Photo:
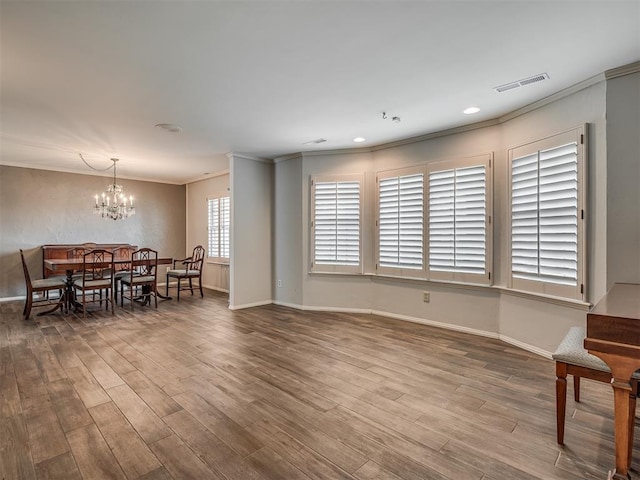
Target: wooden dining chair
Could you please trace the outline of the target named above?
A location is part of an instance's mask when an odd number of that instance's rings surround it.
[[[552,358],[556,361],[556,406],[557,428],[557,441],[558,445],[564,445],[564,432],[566,411],[567,375],[573,375],[574,397],[575,402],[580,402],[580,379],[584,378],[601,382],[611,383],[612,377],[611,371],[604,361],[588,352],[583,345],[586,334],[585,327],[572,327],[558,347]],[[631,380],[631,390],[629,394],[629,402],[631,415],[629,419],[631,432],[633,433],[636,407],[636,399],[638,392],[638,382],[640,375],[636,371]],[[630,444],[629,459],[632,453]]]
[[[174,260],[173,264],[173,268],[168,270],[166,276],[166,295],[169,296],[169,288],[177,288],[177,301],[180,301],[180,290],[190,290],[193,296],[193,288],[192,279],[198,279],[198,286],[200,291],[201,297],[203,297],[202,278],[202,272],[205,250],[201,244],[195,247],[191,256],[184,259]],[[170,286],[170,281],[174,277],[177,281],[177,286]],[[188,280],[188,286],[181,286],[181,280]],[[176,268],[179,262],[184,267],[180,269]]]
[[[111,273],[113,270],[113,252],[102,249],[96,249],[84,253],[83,258],[82,277],[74,281],[73,287],[76,303],[76,312],[79,305],[82,305],[83,317],[86,319],[87,305],[91,303],[104,302],[107,311],[111,303],[111,311],[114,315],[114,310],[113,291]],[[107,294],[103,297],[102,294],[103,290]]]
[[[24,256],[24,252],[20,248],[20,252],[25,280],[27,290],[25,304],[23,311],[24,319],[27,320],[30,316],[31,311],[33,307],[48,306],[52,306],[53,308],[39,313],[39,315],[53,312],[59,308],[61,312],[66,299],[66,283],[64,278],[60,277],[54,277],[43,279],[32,280],[30,276]],[[56,290],[59,294],[57,299],[50,298],[49,293]],[[42,298],[38,298],[34,299],[34,294],[42,294]]]
[[[133,252],[135,252],[136,248],[130,245],[122,245],[113,249],[114,259],[114,271],[112,272],[115,304],[117,304],[118,300],[118,289],[120,280],[124,277],[128,276],[130,272],[131,266],[130,260],[131,260]],[[123,263],[115,263],[116,260],[129,260],[129,262]]]
[[[143,305],[149,304],[152,296],[155,302],[155,306],[157,309],[157,267],[158,257],[157,251],[147,248],[143,248],[133,252],[131,258],[127,274],[120,277],[120,305],[123,306],[125,297],[130,301],[132,312],[136,301],[142,300]],[[128,289],[126,292],[125,287]]]

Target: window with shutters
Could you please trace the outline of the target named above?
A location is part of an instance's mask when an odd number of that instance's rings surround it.
[[[585,228],[584,213],[585,197],[584,178],[586,178],[584,154],[584,127],[509,150],[510,173],[511,263],[511,288],[576,299],[585,299],[584,271],[584,234]]]
[[[411,277],[425,277],[424,260],[424,167],[420,167],[378,173],[376,178],[377,186],[377,258],[376,269],[377,273]]]
[[[362,273],[361,227],[362,219],[362,175],[342,175],[329,177],[319,176],[311,178],[311,272],[323,272]]]
[[[485,284],[491,284],[492,235],[491,230],[492,188],[491,155],[473,157],[430,164],[427,169],[428,179],[427,191],[428,231],[428,271],[430,279]]]
[[[228,261],[230,256],[230,197],[224,197],[207,198],[208,210],[208,258],[212,260]]]

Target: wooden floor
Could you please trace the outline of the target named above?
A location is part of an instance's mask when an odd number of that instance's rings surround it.
[[[304,312],[273,306],[229,312],[226,297],[207,291],[204,299],[187,296],[180,302],[162,301],[157,309],[117,310],[115,316],[97,311],[86,318],[56,314],[21,320],[22,303],[0,303],[0,479],[70,479],[309,479],[450,479],[455,480],[604,479],[613,462],[612,394],[608,385],[584,381],[581,405],[568,400],[566,448],[555,443],[554,363],[496,340],[368,315]]]

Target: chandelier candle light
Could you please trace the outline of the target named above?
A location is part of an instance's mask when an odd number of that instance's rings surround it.
[[[95,199],[94,214],[101,215],[102,218],[109,218],[116,220],[127,218],[135,214],[135,208],[132,196],[127,197],[123,192],[122,186],[117,184],[116,173],[116,168],[117,158],[111,158],[113,170],[114,170],[113,183],[107,186],[107,191],[102,193],[101,198],[96,194]]]

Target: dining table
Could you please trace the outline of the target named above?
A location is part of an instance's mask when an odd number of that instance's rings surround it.
[[[75,272],[82,270],[85,264],[82,258],[73,259],[51,258],[43,261],[47,276],[65,274],[66,276],[67,309],[74,305],[73,287],[73,276]],[[113,261],[95,262],[92,265],[99,268],[110,268],[115,265],[124,265],[132,263],[131,259],[121,258],[114,258]],[[160,257],[156,260],[158,265],[173,265],[173,257]],[[156,285],[156,295],[160,298],[170,301],[172,297],[161,294],[158,290]],[[142,259],[139,264],[146,263]],[[136,267],[136,262],[133,262],[133,266]]]

